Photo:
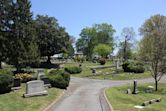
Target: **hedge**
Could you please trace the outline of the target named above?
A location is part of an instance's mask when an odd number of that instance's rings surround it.
[[[71,67],[67,67],[66,66],[65,71],[71,74],[77,74],[82,72],[82,68],[77,66],[69,66]]]
[[[12,75],[6,74],[0,74],[0,92],[1,94],[4,93],[10,92],[11,90],[13,78]]]
[[[58,87],[56,88],[66,89],[69,85],[70,79],[70,75],[66,73],[62,70],[53,70],[51,71],[50,71],[48,75],[47,75],[49,79],[50,83],[52,87]]]
[[[133,61],[129,62],[126,62],[122,65],[124,72],[130,72],[139,73],[143,73],[145,71],[144,64],[138,61]]]

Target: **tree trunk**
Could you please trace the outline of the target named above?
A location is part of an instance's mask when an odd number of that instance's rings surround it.
[[[155,80],[155,91],[158,91],[158,82],[159,81]]]
[[[0,69],[2,69],[2,62],[0,60]]]
[[[21,66],[19,65],[16,66],[16,71],[17,73],[21,72]]]
[[[48,57],[47,62],[47,63],[51,63],[51,59],[50,56],[46,56]]]
[[[127,41],[125,37],[124,51],[124,62],[128,61],[127,60],[127,52],[126,54],[127,50],[126,52],[127,48]]]

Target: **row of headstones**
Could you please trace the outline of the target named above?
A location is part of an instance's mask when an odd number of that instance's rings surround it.
[[[139,92],[137,88],[137,80],[134,80],[133,90],[132,94],[138,94]],[[152,86],[148,86],[145,90],[146,93],[152,93],[154,91],[154,87]],[[131,89],[127,89],[127,94],[131,94]]]
[[[51,87],[51,85],[48,78],[46,77],[43,69],[39,69],[38,71],[37,69],[37,79],[35,79],[26,83],[26,93],[22,95],[24,96],[22,97],[29,97],[34,96],[47,95],[48,93],[46,89],[50,87]],[[21,88],[21,80],[19,79],[14,79],[13,86],[12,90],[16,90]]]
[[[119,59],[114,61],[115,62],[114,65],[115,63],[115,68],[116,68],[115,72],[118,72],[116,71],[120,69],[120,60]],[[92,74],[95,75],[96,75],[96,69],[92,69]]]
[[[157,102],[161,102],[161,98],[156,98],[158,99],[153,99],[149,101],[145,101],[142,105],[143,106],[147,106],[151,104],[153,104]]]

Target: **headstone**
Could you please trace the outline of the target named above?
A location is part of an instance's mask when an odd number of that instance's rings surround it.
[[[149,101],[150,104],[154,104],[156,101],[156,99],[153,99]]]
[[[22,95],[24,96],[22,97],[28,97],[37,96],[46,95],[49,93],[45,90],[44,86],[44,82],[40,80],[33,80],[35,81],[30,81],[26,83],[26,93]]]
[[[21,80],[18,78],[14,78],[13,81],[13,85],[12,90],[16,90],[21,88]]]
[[[149,105],[149,101],[145,101],[142,105],[143,106],[148,106]]]
[[[47,87],[51,87],[51,85],[48,78],[47,77],[43,77],[40,79],[44,82],[44,86]]]
[[[148,86],[145,90],[146,93],[150,93],[154,92],[154,87],[152,86]]]
[[[37,72],[37,79],[40,79],[40,76],[46,75],[45,74],[43,69],[38,69]]]
[[[134,86],[132,94],[138,94],[137,83],[136,79],[135,81],[134,79]]]
[[[120,65],[119,67],[120,63],[119,58],[116,62],[116,70],[120,69]]]
[[[79,64],[79,67],[83,66],[81,65],[83,64]]]
[[[127,94],[131,94],[131,89],[127,89]]]
[[[133,107],[136,107],[134,108],[142,109],[145,107],[141,106],[137,106],[139,105]]]
[[[96,70],[94,69],[92,69],[93,76],[94,75],[96,74]]]
[[[156,101],[157,102],[161,102],[161,98],[157,98]]]

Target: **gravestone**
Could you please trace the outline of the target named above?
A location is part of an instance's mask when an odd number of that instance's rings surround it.
[[[146,93],[153,93],[155,89],[154,88],[153,86],[148,86],[145,90]]]
[[[47,87],[51,87],[51,85],[48,78],[47,77],[43,77],[40,79],[44,82],[44,86]]]
[[[45,74],[43,69],[38,69],[37,72],[37,79],[41,80],[40,79],[40,76],[46,75]]]
[[[149,105],[149,101],[145,101],[142,105],[143,106],[148,106]]]
[[[149,101],[150,104],[154,104],[156,101],[156,99],[153,99]]]
[[[14,78],[13,81],[13,85],[12,90],[16,90],[21,88],[21,80],[18,78]]]
[[[138,94],[137,83],[136,79],[135,81],[134,79],[134,85],[132,94]]]
[[[40,80],[33,80],[35,81],[30,81],[26,83],[26,93],[22,95],[24,96],[22,97],[28,97],[37,96],[46,95],[49,93],[45,90],[44,83],[44,82]]]
[[[120,63],[119,58],[116,62],[116,70],[120,69],[120,65],[119,67]]]
[[[161,98],[157,98],[156,101],[157,102],[161,102]]]
[[[127,89],[127,94],[131,94],[131,89]]]
[[[94,69],[92,69],[92,74],[95,75],[96,74],[96,70]]]

